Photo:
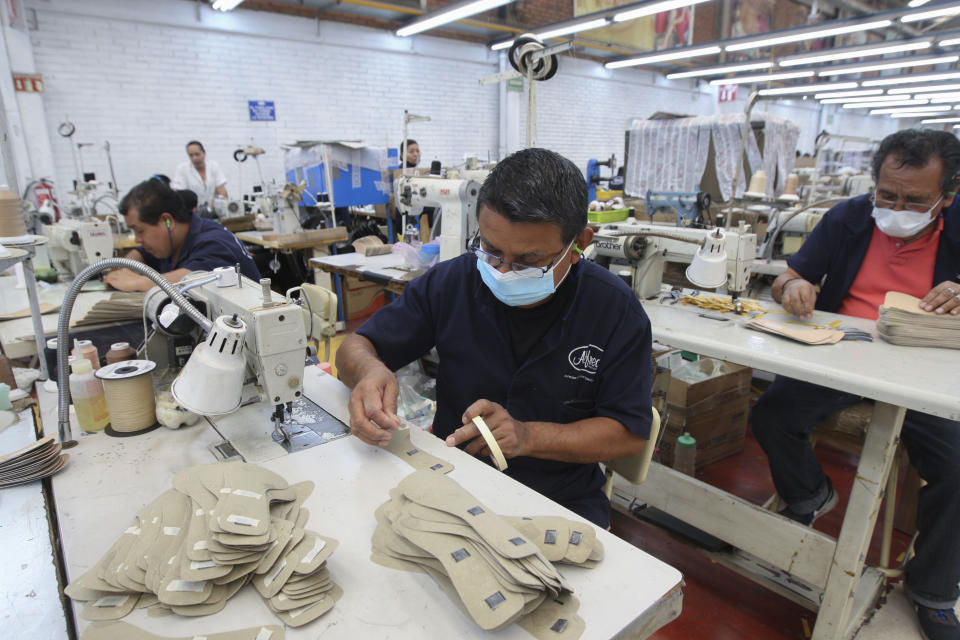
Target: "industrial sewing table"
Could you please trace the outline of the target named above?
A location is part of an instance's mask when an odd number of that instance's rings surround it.
[[[272,407],[253,404],[227,416],[174,431],[163,428],[132,437],[114,438],[102,433],[86,435],[75,429],[79,445],[70,450],[70,465],[53,478],[66,573],[72,580],[96,562],[128,525],[135,514],[169,487],[174,474],[185,467],[216,461],[211,449],[227,438],[246,458],[282,475],[289,483],[312,479],[317,487],[305,505],[310,512],[309,528],[341,542],[329,562],[332,579],[343,587],[344,596],[330,612],[306,626],[286,631],[288,639],[309,638],[530,638],[516,624],[495,633],[484,632],[459,610],[427,575],[387,569],[369,560],[375,508],[388,499],[388,491],[414,469],[392,455],[348,435],[290,455],[268,437],[272,428],[267,419]],[[647,637],[680,614],[680,572],[605,531],[596,531],[607,554],[596,569],[562,568],[580,601],[579,615],[587,622],[584,638]],[[437,438],[423,431],[412,432],[414,445],[455,465],[450,476],[492,509],[504,514],[577,516],[458,449],[448,448]],[[145,610],[136,610],[124,620],[165,636],[191,636],[278,622],[253,589],[245,587],[217,614],[197,618],[148,616]],[[315,367],[306,368],[303,393],[337,418],[345,418],[348,391],[340,382]],[[48,431],[56,424],[56,397],[39,391],[43,419]],[[90,623],[75,615],[80,629]]]
[[[807,582],[807,598],[815,605],[822,592],[813,640],[851,638],[875,603],[885,579],[877,569],[865,565],[865,557],[901,431],[906,408],[956,420],[960,419],[960,395],[956,391],[956,373],[960,368],[960,350],[895,346],[878,338],[873,321],[816,311],[812,322],[824,325],[839,319],[843,324],[869,331],[874,335],[874,342],[843,342],[827,346],[811,346],[745,328],[740,317],[727,314],[732,320],[722,321],[698,316],[701,309],[659,304],[655,300],[642,303],[651,321],[653,338],[662,344],[870,398],[876,401],[839,537],[835,539],[654,462],[643,486],[617,484],[614,503],[620,508],[629,509],[634,499],[666,512],[750,554],[758,566],[770,565],[790,574],[786,581],[796,586]],[[729,561],[742,567],[750,562],[741,556]]]

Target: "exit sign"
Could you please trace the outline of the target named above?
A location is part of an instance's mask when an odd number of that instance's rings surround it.
[[[15,91],[19,92],[36,93],[44,93],[44,88],[43,78],[41,74],[26,74],[14,73],[12,74]]]
[[[720,85],[718,93],[718,102],[722,103],[727,102],[733,102],[736,98],[737,88],[738,84],[729,84],[725,85]]]

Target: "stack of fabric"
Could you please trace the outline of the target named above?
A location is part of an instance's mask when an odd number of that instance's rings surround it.
[[[281,477],[255,465],[243,463],[217,464],[191,467],[174,476],[173,487],[141,511],[119,539],[93,568],[67,586],[66,594],[85,603],[82,614],[87,620],[113,620],[125,616],[135,607],[157,606],[185,616],[207,615],[221,610],[228,600],[250,581],[281,620],[292,627],[304,625],[330,610],[343,592],[330,578],[325,563],[337,546],[337,541],[304,529],[310,513],[301,506],[313,489],[311,481],[290,485]]]
[[[895,292],[887,292],[884,303],[879,309],[879,315],[877,323],[877,331],[882,338],[890,343],[905,346],[920,346],[960,349],[960,316],[948,313],[940,314],[920,309],[919,305],[920,299],[903,293]]]
[[[61,454],[61,444],[55,440],[53,436],[47,436],[23,448],[0,457],[0,488],[8,487],[26,483],[52,475],[65,467],[69,459],[69,454]]]

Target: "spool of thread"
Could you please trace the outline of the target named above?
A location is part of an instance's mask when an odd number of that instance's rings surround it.
[[[442,163],[438,160],[434,160],[431,162],[430,175],[442,175]]]
[[[798,174],[794,173],[788,174],[784,190],[784,195],[796,195],[798,187],[799,182],[799,178]]]
[[[151,371],[156,367],[154,362],[146,360],[125,360],[108,365],[98,370],[95,375],[102,381],[108,409],[111,419],[111,428],[118,433],[134,433],[152,427],[156,422],[156,401]]]
[[[106,362],[109,365],[117,362],[136,359],[136,351],[127,342],[113,343],[110,349],[105,356]]]
[[[673,469],[690,476],[694,476],[696,465],[696,439],[688,432],[684,432],[676,441],[674,454]]]
[[[100,369],[100,362],[99,353],[97,347],[93,344],[91,340],[75,340],[74,347],[71,354],[90,360],[94,370]]]
[[[27,235],[25,219],[21,201],[17,194],[9,190],[2,189],[0,192],[0,237],[15,237]]]
[[[750,180],[748,192],[753,193],[762,194],[766,192],[767,181],[767,177],[764,171],[760,170],[754,172]]]

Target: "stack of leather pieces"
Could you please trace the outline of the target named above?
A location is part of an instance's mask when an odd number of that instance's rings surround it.
[[[585,622],[576,614],[579,604],[569,585],[552,562],[563,562],[590,567],[603,558],[603,550],[592,527],[580,522],[555,517],[505,518],[497,515],[448,476],[422,469],[406,477],[390,494],[391,499],[376,510],[377,525],[372,542],[372,559],[383,566],[407,570],[422,570],[432,577],[479,627],[489,631],[501,629],[515,622],[534,635],[561,638],[578,638],[585,629]]]
[[[313,620],[330,610],[343,592],[331,579],[325,563],[339,542],[305,529],[310,513],[301,506],[315,487],[311,481],[290,485],[279,475],[248,463],[219,463],[188,468],[173,477],[173,488],[165,492],[138,514],[123,534],[94,567],[72,582],[64,592],[73,599],[85,602],[82,614],[87,620],[117,620],[136,608],[150,607],[148,615],[163,615],[170,612],[185,616],[208,615],[222,610],[227,600],[250,582],[285,624],[296,628]]]
[[[61,453],[61,444],[55,440],[53,436],[47,436],[23,448],[0,457],[0,489],[30,482],[50,476],[64,468],[69,460],[69,454]]]
[[[960,316],[947,313],[940,314],[920,309],[919,305],[920,299],[903,293],[895,292],[887,292],[884,303],[879,309],[879,317],[876,325],[880,337],[890,343],[905,346],[921,346],[960,349]]]

